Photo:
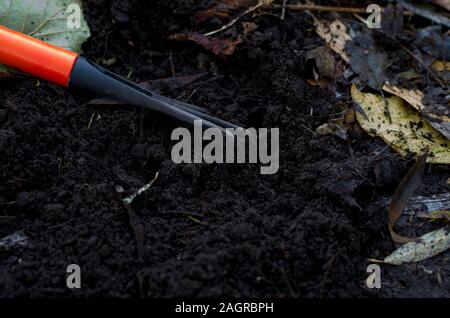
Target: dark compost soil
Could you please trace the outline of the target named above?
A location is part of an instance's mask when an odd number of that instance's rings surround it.
[[[154,87],[167,96],[180,98],[207,108],[214,114],[246,127],[280,127],[280,169],[276,175],[260,175],[258,165],[174,164],[171,160],[171,131],[181,123],[167,117],[132,107],[85,106],[91,96],[84,92],[70,91],[27,77],[1,80],[0,89],[0,238],[20,230],[30,236],[29,246],[0,251],[0,297],[69,296],[172,297],[178,296],[373,297],[398,296],[450,296],[448,253],[422,263],[395,267],[383,266],[383,289],[376,291],[365,288],[367,258],[383,258],[395,248],[386,229],[386,204],[398,183],[413,161],[396,155],[380,140],[357,134],[347,141],[332,137],[319,137],[310,131],[326,121],[338,102],[352,103],[348,95],[349,86],[337,81],[338,93],[307,85],[304,67],[305,52],[323,43],[313,31],[311,18],[304,12],[288,12],[284,21],[275,16],[261,15],[252,20],[259,26],[230,58],[219,58],[188,44],[167,43],[166,37],[175,32],[200,29],[190,16],[210,1],[179,0],[175,1],[85,0],[85,9],[92,36],[84,48],[86,56],[99,63],[114,58],[115,62],[108,68],[135,81],[153,80],[181,76],[208,72],[202,78],[186,85],[173,80],[158,81]],[[432,165],[427,170],[421,194],[445,193],[448,168]],[[82,267],[82,289],[70,290],[65,287],[66,265],[77,263]],[[159,170],[159,177],[150,190],[139,196],[128,211],[121,202],[122,198],[152,180]],[[220,24],[214,21],[200,27],[209,30],[217,28]],[[117,193],[117,187],[122,187],[126,193]]]

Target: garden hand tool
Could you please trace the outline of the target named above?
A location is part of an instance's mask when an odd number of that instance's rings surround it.
[[[188,123],[193,124],[195,120],[202,120],[202,124],[206,127],[227,128],[239,128],[237,126],[207,114],[204,109],[187,103],[167,98],[140,87],[134,83],[95,64],[76,53],[58,47],[0,25],[0,63],[62,86],[67,87],[74,86],[89,90],[94,93],[129,104],[160,112]]]

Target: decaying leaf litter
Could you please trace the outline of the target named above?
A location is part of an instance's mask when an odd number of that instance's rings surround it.
[[[209,36],[209,38],[216,37],[226,40],[223,46],[218,45],[219,49],[214,53],[214,49],[218,46],[199,45],[205,50],[221,57],[222,58],[226,58],[239,52],[240,48],[245,48],[246,43],[249,39],[247,36],[240,42],[236,44],[236,40],[240,38],[240,34],[244,34],[245,27],[245,23],[254,23],[255,29],[249,32],[249,35],[258,30],[258,25],[255,21],[255,16],[262,14],[268,14],[268,13],[277,15],[281,12],[282,6],[281,2],[273,4],[273,7],[279,6],[275,10],[270,7],[265,8],[261,6],[259,9],[245,16],[240,17],[240,12],[245,12],[246,8],[250,8],[255,2],[243,7],[241,6],[233,7],[231,11],[227,9],[225,15],[222,15],[222,19],[220,23],[214,27],[209,26],[205,28],[191,29],[204,36],[207,33],[219,30],[221,31]],[[355,107],[355,109],[345,109],[345,105],[339,105],[343,108],[341,114],[334,116],[330,122],[336,126],[330,125],[331,133],[348,140],[349,134],[356,134],[356,137],[362,132],[357,132],[357,125],[356,120],[360,113],[357,112],[360,107]],[[312,74],[311,85],[321,85],[325,88],[333,89],[333,85],[335,85],[333,78],[329,79],[328,76],[323,76],[330,72],[326,72],[320,71],[321,67],[316,65],[316,69],[313,68]],[[347,76],[341,69],[342,67],[338,61],[336,68],[335,76]],[[403,74],[398,78],[405,79],[417,80],[417,74]],[[445,68],[445,62],[441,61],[437,61],[439,62],[432,65],[432,67],[436,67],[440,69]],[[236,16],[240,18],[233,23],[232,27],[226,28],[222,30],[222,26],[227,25],[227,22],[235,20]],[[94,103],[98,102],[101,105],[110,105],[111,101],[94,101]],[[429,239],[428,237],[423,238],[425,243],[435,240],[436,236],[435,235]],[[369,92],[372,94],[376,94],[381,95],[381,93],[375,89]],[[146,275],[152,275],[152,271],[142,271]],[[415,199],[420,200],[419,195],[410,200],[409,204]],[[429,255],[425,252],[428,249],[426,248],[422,250],[422,255]],[[404,214],[409,212],[408,207],[406,207]],[[391,96],[387,93],[384,98],[388,98]],[[316,14],[321,11],[311,10]],[[359,88],[362,92],[366,92],[360,86]],[[402,97],[406,100],[409,96],[407,91],[407,97]],[[146,182],[154,176],[150,175]],[[139,238],[140,241],[144,242],[144,238]],[[288,13],[290,9],[287,6],[286,10]],[[356,138],[354,136],[350,136],[350,139]],[[421,97],[418,101],[422,104]],[[229,48],[226,44],[231,43]],[[429,161],[432,156],[431,156],[427,157]],[[375,84],[380,84],[377,80]],[[180,82],[184,81],[181,77]],[[241,1],[235,1],[236,4]],[[421,212],[417,211],[419,216]],[[350,86],[346,87],[351,91],[350,90]],[[190,82],[189,78],[186,82]],[[139,189],[138,185],[135,189]],[[420,190],[417,190],[418,195]],[[322,70],[326,69],[328,68],[322,68]],[[229,1],[230,4],[233,1]],[[406,254],[403,251],[402,254]],[[281,19],[281,14],[279,16]],[[433,196],[430,195],[429,198]]]
[[[418,156],[418,160],[399,185],[390,202],[388,227],[393,240],[398,243],[406,243],[382,261],[386,263],[398,265],[407,262],[418,262],[447,250],[450,246],[450,237],[448,227],[425,234],[417,239],[404,237],[395,232],[394,227],[407,205],[409,200],[420,185],[425,167],[425,161],[432,163],[450,164],[450,103],[448,87],[447,62],[450,52],[450,37],[442,32],[441,26],[432,26],[416,32],[417,39],[410,49],[404,43],[409,37],[403,33],[403,8],[449,27],[445,17],[438,18],[434,15],[401,1],[396,7],[390,6],[383,12],[383,25],[381,30],[370,30],[357,23],[345,23],[340,18],[330,21],[315,19],[317,32],[326,42],[349,66],[347,77],[353,77],[351,91],[357,121],[366,132],[375,137],[382,137],[389,146],[404,156],[411,154]],[[449,212],[444,210],[418,212],[419,216],[432,219],[449,219]],[[342,138],[342,130],[347,129],[346,125],[342,123],[331,132],[330,125],[318,128],[318,132],[332,133]],[[412,61],[418,62],[427,78],[414,69]],[[363,93],[356,86],[369,88],[372,92]],[[392,41],[393,44],[382,44],[382,41]],[[388,98],[384,92],[395,95]]]
[[[391,25],[386,31],[375,29],[371,30],[357,23],[350,25],[345,23],[340,18],[332,21],[316,20],[317,32],[342,59],[347,62],[353,73],[357,75],[356,81],[376,91],[383,96],[383,91],[399,96],[420,112],[423,118],[448,139],[450,135],[450,126],[448,92],[448,82],[445,78],[445,72],[436,71],[433,69],[446,69],[445,62],[437,58],[446,58],[442,52],[447,52],[450,42],[449,36],[444,34],[440,27],[434,29],[432,33],[424,36],[427,46],[413,41],[413,47],[409,48],[403,43],[409,39],[402,39],[407,35],[401,34],[396,37],[391,35]],[[380,49],[380,45],[376,45],[376,40],[385,46],[389,43],[394,46],[393,50]],[[418,72],[411,71],[417,66],[423,70],[420,77]],[[423,56],[427,50],[436,56],[431,55]],[[438,43],[435,39],[442,39]]]
[[[331,134],[346,140],[348,131],[355,118],[364,130],[373,136],[380,136],[394,149],[404,156],[411,154],[419,155],[426,152],[408,174],[417,181],[403,180],[393,197],[389,210],[389,227],[393,240],[399,243],[409,242],[384,260],[386,263],[395,264],[422,260],[444,251],[450,246],[448,232],[444,229],[426,234],[419,239],[422,243],[414,243],[412,239],[400,236],[393,230],[396,220],[400,217],[422,176],[426,160],[431,163],[450,164],[450,111],[448,93],[447,59],[450,55],[450,38],[442,33],[441,26],[433,26],[417,32],[417,38],[412,49],[407,48],[403,43],[408,38],[403,32],[404,7],[412,12],[448,26],[444,17],[439,18],[404,2],[396,6],[388,6],[383,12],[383,24],[381,30],[370,30],[356,22],[353,29],[340,19],[329,21],[315,19],[317,32],[325,41],[349,66],[349,71],[355,75],[351,89],[351,94],[355,104],[354,110],[347,110],[340,116],[317,128],[316,132],[321,135]],[[334,78],[337,74],[334,60],[325,47],[319,47],[307,53],[306,62],[311,61],[314,78],[310,81],[311,85],[329,86],[324,79]],[[222,3],[209,11],[202,12],[201,17],[214,15],[214,9],[218,10],[216,14],[223,17],[228,15],[219,9],[235,9],[240,6],[235,3]],[[428,79],[414,70],[404,70],[404,68],[413,68],[411,61],[419,62],[420,66],[428,71]],[[216,54],[220,54],[215,45],[216,39],[212,39],[208,47],[200,40],[193,40]],[[447,211],[434,211],[433,214],[418,214],[430,218],[447,218]],[[379,49],[378,43],[382,41],[393,41],[399,48]],[[235,46],[241,42],[239,36],[238,41],[231,43],[231,51],[221,52],[229,56],[234,52]],[[355,84],[361,87],[365,86],[378,93],[361,93]],[[433,87],[429,85],[430,78],[437,83]],[[211,35],[228,28],[228,27],[206,34]],[[384,91],[397,96],[386,97]],[[233,19],[232,24],[236,23],[239,19]],[[402,62],[409,59],[409,65]]]

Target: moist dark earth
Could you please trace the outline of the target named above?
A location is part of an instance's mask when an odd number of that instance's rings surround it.
[[[275,175],[261,175],[256,164],[173,164],[170,154],[174,143],[170,137],[173,129],[184,125],[165,116],[130,106],[90,106],[86,104],[93,96],[81,91],[69,90],[24,76],[0,80],[0,238],[21,230],[30,237],[27,245],[0,250],[0,297],[222,297],[450,297],[450,269],[448,252],[424,262],[396,267],[382,265],[382,289],[370,290],[366,286],[368,258],[384,258],[396,248],[388,234],[386,205],[402,177],[413,163],[413,158],[401,158],[381,140],[356,132],[346,141],[333,136],[318,136],[313,131],[328,120],[338,103],[352,104],[348,84],[337,78],[335,90],[308,85],[304,64],[306,52],[324,43],[315,33],[311,17],[305,12],[287,12],[283,21],[276,11],[251,18],[258,26],[230,57],[218,57],[191,44],[167,42],[168,35],[184,31],[209,31],[221,26],[220,20],[197,24],[191,16],[210,5],[211,1],[85,1],[85,14],[93,36],[84,46],[84,55],[111,70],[138,82],[153,80],[154,89],[166,95],[202,106],[213,114],[246,127],[280,127],[280,169]],[[447,192],[448,167],[428,165],[419,195]],[[73,263],[80,265],[82,272],[82,289],[71,290],[66,287],[66,266]],[[136,199],[128,210],[121,200],[152,180],[159,171],[159,176],[151,188]],[[179,77],[206,73],[193,82],[180,81]]]

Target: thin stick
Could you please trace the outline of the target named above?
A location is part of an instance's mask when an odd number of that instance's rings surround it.
[[[282,11],[281,16],[281,20],[284,20],[285,18],[286,10],[287,0],[283,0]]]
[[[427,71],[433,78],[442,88],[446,88],[446,86],[435,72],[428,66],[419,58],[412,52],[406,47],[402,44],[397,41],[396,41],[399,46],[403,49],[412,57],[423,67],[427,70]]]
[[[153,184],[157,179],[159,175],[159,171],[157,172],[156,173],[154,179],[149,182],[149,183],[145,185],[129,196],[123,199],[123,202],[129,205],[133,202],[136,197],[140,195],[144,192],[148,190]]]
[[[256,5],[252,6],[247,9],[242,13],[235,18],[218,29],[204,34],[204,36],[210,36],[225,30],[231,27],[243,17],[248,14],[256,10],[261,7],[266,6],[270,6],[273,0],[260,0]]]
[[[307,11],[305,10],[312,11],[330,12],[341,13],[367,13],[366,8],[339,7],[308,4],[287,4],[283,5],[275,4],[262,7],[265,9],[282,9],[286,10],[287,9],[295,11]],[[406,15],[413,15],[412,12],[407,11],[403,13]],[[382,13],[384,10],[384,8],[381,8]]]
[[[400,1],[400,5],[410,11],[431,21],[445,26],[450,28],[450,19],[447,18],[438,14],[432,12],[425,9],[419,8],[410,3],[407,3],[403,1]]]

